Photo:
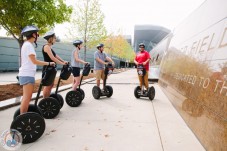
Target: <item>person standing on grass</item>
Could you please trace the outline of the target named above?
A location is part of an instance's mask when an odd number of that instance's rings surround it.
[[[52,48],[52,47],[56,41],[56,36],[54,32],[52,31],[50,31],[46,33],[43,38],[48,41],[47,42],[44,46],[43,45],[42,51],[44,59],[44,61],[50,62],[54,62],[58,64],[65,65],[69,64],[67,63],[69,62],[65,61],[58,56]],[[45,98],[49,97],[52,89],[54,85],[54,81],[50,86],[44,86],[43,91],[43,98]],[[46,67],[45,65],[43,68],[43,73]]]
[[[82,44],[84,43],[80,40],[76,40],[74,41],[73,42],[73,46],[74,44],[75,48],[72,52],[71,59],[71,65],[73,70],[72,72],[74,77],[73,82],[72,88],[75,92],[76,91],[78,86],[80,82],[80,63],[85,64],[89,64],[89,62],[85,62],[85,61],[81,59],[79,52],[83,46]]]
[[[38,33],[39,29],[36,26],[32,25],[31,26],[27,26],[22,30],[21,34],[26,37],[26,40],[23,44],[21,48],[21,67],[19,68],[19,72],[18,77],[19,75],[19,81],[20,85],[23,85],[23,95],[20,108],[20,114],[27,112],[34,88],[35,80],[35,76],[37,65],[49,65],[53,66],[56,64],[53,62],[47,62],[41,61],[36,59],[36,53],[33,44],[34,42],[37,48],[37,46],[36,41],[39,36]]]

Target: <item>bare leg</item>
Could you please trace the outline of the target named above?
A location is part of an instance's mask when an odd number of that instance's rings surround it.
[[[80,76],[76,77],[74,77],[74,83],[72,87],[72,88],[75,92],[80,82]]]
[[[49,86],[44,86],[43,91],[43,98],[45,98],[49,97],[54,84],[53,84]]]
[[[34,85],[32,84],[25,84],[27,85],[23,85],[23,95],[20,108],[20,114],[24,113],[28,111],[29,104],[32,97],[32,93],[34,88]]]
[[[105,87],[104,81],[103,82],[103,91]]]
[[[97,80],[97,86],[100,87],[100,80]]]

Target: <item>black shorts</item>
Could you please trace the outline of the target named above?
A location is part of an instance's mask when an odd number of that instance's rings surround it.
[[[72,67],[73,70],[72,71],[74,77],[76,77],[80,76],[80,68],[78,67]]]

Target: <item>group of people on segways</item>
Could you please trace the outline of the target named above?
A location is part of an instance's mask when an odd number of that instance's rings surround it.
[[[67,80],[72,73],[74,77],[73,79],[72,90],[68,92],[65,99],[69,106],[75,107],[80,105],[85,96],[84,92],[80,87],[83,76],[87,76],[90,71],[90,63],[81,59],[79,51],[81,50],[83,42],[80,39],[73,42],[75,48],[72,52],[71,59],[71,63],[64,60],[52,49],[52,45],[56,42],[56,34],[52,31],[47,32],[44,37],[48,42],[43,46],[42,50],[44,61],[41,61],[36,58],[35,48],[33,46],[33,42],[37,46],[36,42],[39,36],[37,27],[32,25],[33,26],[27,26],[22,30],[21,34],[26,37],[27,40],[23,43],[21,50],[21,66],[19,69],[19,82],[23,87],[23,95],[20,108],[15,112],[13,121],[11,125],[11,129],[15,129],[22,133],[23,143],[30,143],[35,141],[41,137],[45,129],[45,123],[44,118],[49,119],[53,118],[57,116],[64,103],[63,97],[58,92],[58,88],[61,80]],[[113,72],[114,62],[110,57],[108,57],[104,51],[104,44],[99,44],[97,47],[98,50],[94,53],[94,67],[96,78],[96,86],[93,87],[92,92],[94,98],[98,99],[102,96],[111,97],[113,93],[113,88],[106,84],[107,77]],[[148,63],[150,59],[149,53],[143,50],[145,46],[141,44],[140,47],[141,51],[136,57],[134,61],[137,66],[138,64],[138,71],[140,83],[140,86],[136,88],[134,93],[136,98],[143,97],[149,97],[152,101],[155,92],[153,87],[148,88],[148,72]],[[37,65],[43,66],[42,77],[34,105],[30,104],[30,102],[34,88],[35,80],[35,76]],[[54,80],[57,73],[56,64],[60,64],[63,65],[57,85],[55,93],[50,94],[54,84]],[[38,105],[38,100],[43,86],[43,98]],[[80,63],[84,64],[84,68],[81,77],[80,74]],[[100,88],[100,80],[103,79],[103,89]],[[142,69],[142,74],[139,70]],[[145,84],[146,90],[143,87]]]
[[[36,57],[35,47],[34,49],[33,42],[37,46],[37,39],[39,36],[38,31],[40,30],[35,26],[31,25],[24,28],[21,33],[26,39],[22,46],[21,51],[21,65],[18,76],[19,82],[23,87],[23,95],[20,108],[15,111],[13,121],[11,124],[11,129],[15,129],[21,132],[24,144],[33,142],[40,138],[44,132],[45,128],[45,123],[44,118],[49,119],[53,118],[57,116],[64,103],[63,97],[58,93],[58,88],[61,80],[67,80],[72,72],[74,77],[73,82],[72,90],[66,96],[66,101],[68,105],[73,106],[78,106],[85,97],[85,93],[80,87],[83,76],[87,76],[90,71],[90,63],[82,60],[79,54],[83,42],[80,40],[73,41],[73,45],[75,46],[75,50],[72,51],[71,62],[71,67],[70,63],[64,60],[59,56],[56,53],[52,48],[52,46],[56,41],[56,36],[54,32],[50,31],[45,34],[43,38],[47,40],[47,43],[43,46],[42,50],[44,61],[38,60]],[[37,95],[33,106],[30,102],[34,88],[35,80],[35,76],[37,65],[43,66],[42,77]],[[114,64],[112,60],[103,52],[103,45],[101,43],[98,47],[101,58],[97,59],[97,71],[103,79],[104,67],[100,64],[107,65],[104,59],[110,60]],[[54,80],[57,73],[56,64],[63,65],[57,85],[55,93],[50,94],[54,84]],[[82,73],[82,77],[80,77],[80,63],[85,65],[84,69]],[[42,89],[43,87],[43,99],[37,103]],[[98,79],[97,84],[98,86]],[[100,84],[100,78],[99,81]],[[104,87],[105,90],[105,84]]]
[[[11,125],[11,129],[15,129],[21,132],[23,140],[22,143],[29,143],[33,142],[42,136],[45,129],[45,123],[44,118],[49,119],[56,117],[59,113],[60,109],[63,105],[64,101],[61,95],[57,93],[59,85],[61,79],[66,80],[68,79],[71,73],[71,69],[67,67],[70,64],[59,57],[54,51],[51,46],[56,42],[56,38],[55,33],[51,31],[46,33],[43,38],[47,40],[47,43],[43,46],[42,50],[44,61],[41,61],[36,58],[36,53],[34,48],[33,43],[37,46],[36,42],[39,35],[38,33],[39,29],[35,26],[31,25],[24,28],[21,33],[26,39],[22,46],[21,51],[21,65],[18,76],[19,78],[19,82],[23,87],[23,95],[20,108],[15,112],[13,121]],[[30,102],[34,88],[35,80],[35,76],[37,65],[43,65],[42,78],[40,84],[35,101],[34,105],[30,104]],[[54,84],[54,80],[56,76],[57,71],[56,64],[60,64],[63,65],[60,76],[57,86],[55,94],[50,94]],[[43,98],[38,105],[38,100],[43,86]]]

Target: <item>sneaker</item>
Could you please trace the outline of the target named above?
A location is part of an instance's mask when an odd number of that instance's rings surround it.
[[[146,96],[148,92],[149,91],[145,90],[143,92]]]

